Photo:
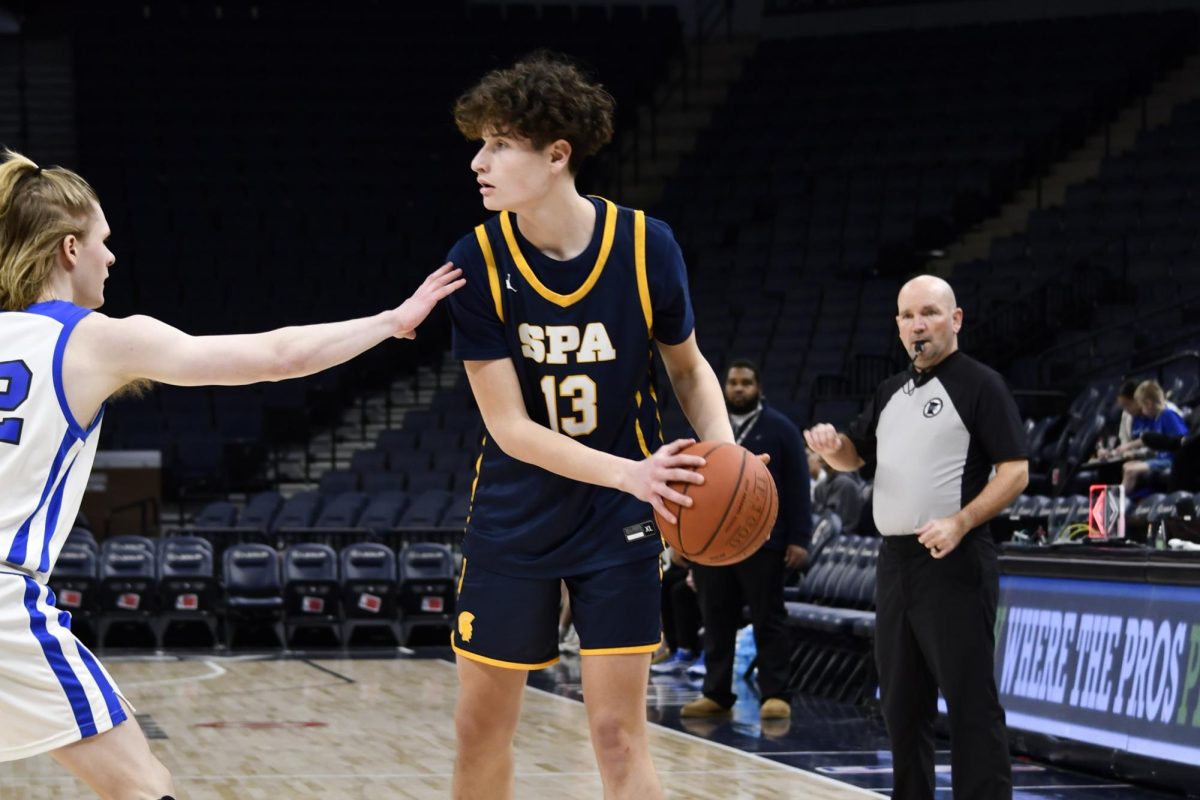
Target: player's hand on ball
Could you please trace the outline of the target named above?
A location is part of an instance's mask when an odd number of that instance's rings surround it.
[[[826,423],[822,423],[804,431],[805,441],[812,450],[823,456],[833,455],[841,449],[842,443],[841,437],[834,426]]]
[[[448,262],[428,276],[418,289],[395,310],[396,324],[395,338],[414,339],[416,334],[416,329],[426,318],[439,301],[465,285],[466,281],[462,277],[462,270]]]
[[[695,469],[704,465],[706,460],[699,456],[680,454],[682,450],[695,443],[694,439],[679,439],[664,445],[650,456],[632,464],[621,482],[621,489],[650,504],[658,514],[673,524],[677,523],[677,518],[667,510],[664,500],[675,503],[682,507],[691,507],[692,499],[670,487],[668,482],[679,482],[701,484],[704,479]]]

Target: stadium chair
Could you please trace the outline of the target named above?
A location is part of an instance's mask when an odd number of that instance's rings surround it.
[[[414,629],[427,626],[448,627],[452,624],[454,611],[455,589],[454,559],[450,548],[444,545],[429,543],[414,543],[405,547],[399,554],[399,602],[401,618],[402,642],[407,643]]]
[[[341,550],[340,556],[343,618],[342,641],[347,647],[352,643],[354,632],[360,628],[382,628],[390,632],[398,645],[402,641],[397,606],[398,586],[396,556],[390,548],[382,544],[365,542],[349,545]]]
[[[288,528],[308,528],[312,526],[323,505],[324,500],[320,494],[314,491],[305,491],[292,496],[284,501],[274,520],[272,530]]]
[[[239,527],[250,528],[259,528],[265,531],[273,527],[274,520],[282,504],[282,497],[277,491],[265,491],[251,497],[242,511],[237,523]]]
[[[294,643],[297,631],[306,628],[319,628],[330,632],[335,643],[340,642],[340,586],[338,576],[338,557],[333,549],[323,544],[303,543],[288,547],[282,554],[285,640],[289,647]]]
[[[347,470],[332,470],[323,474],[320,480],[318,491],[321,496],[327,498],[344,493],[357,491],[359,487],[360,476],[358,472]]]
[[[174,625],[203,625],[214,648],[219,640],[217,633],[218,617],[218,584],[215,572],[213,546],[206,540],[196,537],[176,537],[164,540],[158,557],[159,575],[160,612],[156,620],[156,637],[160,647],[164,646],[168,630]]]
[[[328,499],[317,518],[315,526],[319,528],[351,528],[356,526],[360,517],[368,502],[368,497],[366,493],[357,491],[349,491]]]
[[[267,626],[272,630],[279,645],[285,644],[282,626],[283,616],[283,597],[278,554],[273,548],[261,544],[248,543],[232,545],[223,553],[223,588],[225,595],[225,647],[231,649],[237,631],[242,627]]]
[[[408,497],[403,491],[383,491],[373,494],[358,521],[360,527],[377,533],[394,528],[397,524],[409,501]]]
[[[208,527],[221,528],[234,526],[237,519],[237,509],[233,504],[226,501],[215,501],[207,504],[193,519],[191,524],[195,527]]]
[[[403,493],[406,485],[404,474],[392,472],[369,472],[362,475],[362,490],[372,497],[381,493]]]
[[[427,490],[413,497],[411,503],[400,519],[400,526],[407,527],[437,527],[440,523],[446,508],[450,501],[450,493],[445,490]]]
[[[157,568],[153,545],[145,537],[122,536],[107,540],[100,551],[100,568],[99,603],[96,629],[98,646],[102,648],[106,646],[108,633],[114,624],[120,624],[124,629],[145,631],[156,644],[157,638],[153,625],[153,618],[158,609]]]

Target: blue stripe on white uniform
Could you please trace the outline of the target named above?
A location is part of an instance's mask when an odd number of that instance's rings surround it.
[[[74,458],[67,467],[66,471],[51,499],[47,512],[45,531],[39,564],[37,571],[44,574],[49,571],[50,548],[53,537],[57,529],[65,489],[70,478],[71,470],[74,465]]]
[[[58,679],[70,703],[76,722],[83,737],[95,735],[97,731],[90,703],[85,690],[69,664],[58,639],[49,632],[46,615],[37,607],[38,600],[44,587],[31,578],[25,577],[26,589],[24,596],[24,602],[30,617],[30,629],[41,646],[48,663]],[[110,685],[107,692],[112,692]]]
[[[5,561],[16,566],[24,565],[27,557],[29,533],[32,522],[44,506],[51,491],[56,485],[64,460],[78,439],[69,429],[65,434],[52,464],[46,483],[43,488],[39,502],[34,511],[24,522],[18,530]],[[53,531],[47,531],[48,540]]]

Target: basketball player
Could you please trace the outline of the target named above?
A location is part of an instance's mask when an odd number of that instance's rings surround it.
[[[111,318],[92,311],[104,303],[104,284],[115,258],[105,244],[110,232],[95,192],[79,175],[59,167],[43,169],[21,155],[6,151],[0,166],[0,653],[0,761],[16,760],[47,752],[104,798],[162,798],[173,793],[171,775],[152,754],[129,705],[103,667],[71,633],[69,613],[57,611],[47,581],[77,513],[93,462],[105,400],[132,382],[149,380],[178,385],[237,385],[305,376],[346,361],[389,337],[410,338],[437,302],[463,285],[460,271],[447,264],[432,274],[404,304],[371,317],[323,325],[286,328],[256,335],[192,337],[150,317]]]
[[[659,555],[663,547],[651,521],[651,506],[673,522],[664,501],[692,504],[667,481],[700,482],[701,458],[679,453],[691,440],[661,444],[652,350],[656,345],[684,411],[703,440],[733,442],[720,384],[697,347],[682,255],[667,224],[600,198],[579,195],[574,180],[581,164],[612,137],[613,98],[566,63],[541,53],[489,74],[457,101],[454,114],[461,133],[483,143],[472,161],[485,209],[499,213],[454,245],[450,256],[463,268],[468,287],[449,301],[455,352],[462,360],[486,427],[466,536],[453,643],[461,685],[456,714],[457,755],[454,774],[454,798],[513,797],[512,745],[528,671],[555,663],[560,578],[566,581],[580,644],[583,688],[592,742],[607,798],[661,798],[661,789],[647,750],[645,697],[650,657],[661,641]]]

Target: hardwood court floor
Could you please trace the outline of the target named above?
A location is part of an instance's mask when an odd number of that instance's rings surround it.
[[[103,659],[125,696],[135,705],[157,755],[174,774],[180,800],[234,800],[310,798],[447,798],[450,794],[456,680],[453,664],[438,660],[253,660],[235,657],[188,660],[125,660]],[[649,731],[652,753],[668,797],[683,800],[837,799],[880,796],[849,785],[652,724]],[[516,797],[522,800],[591,800],[602,797],[582,703],[528,688],[516,744]],[[89,791],[45,755],[0,766],[0,798],[34,800],[91,797]]]

